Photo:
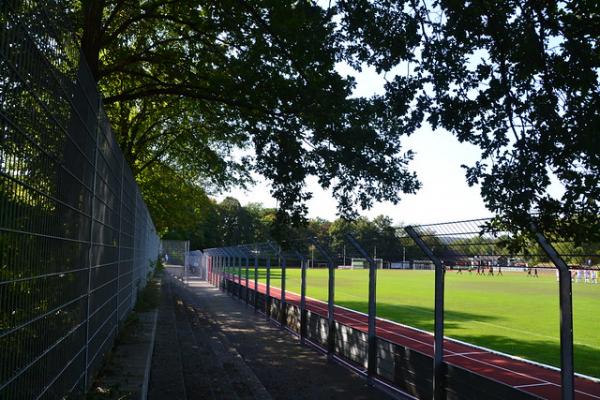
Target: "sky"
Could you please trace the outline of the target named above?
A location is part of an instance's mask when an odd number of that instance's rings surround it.
[[[376,203],[372,209],[358,212],[370,218],[383,214],[391,217],[396,224],[406,223],[417,224],[452,221],[485,217],[490,215],[481,199],[479,186],[469,187],[466,182],[464,169],[460,168],[461,164],[471,165],[480,158],[480,151],[476,146],[466,143],[461,143],[450,133],[439,129],[434,132],[427,124],[409,137],[403,137],[402,152],[411,149],[416,153],[414,159],[409,165],[410,169],[416,172],[423,187],[415,194],[403,196],[401,201],[395,205],[388,202]],[[308,208],[308,217],[332,220],[336,218],[336,202],[329,191],[321,189],[315,178],[309,178],[306,183],[307,189],[313,193],[313,198],[307,202]],[[257,184],[247,190],[236,188],[215,196],[219,201],[228,196],[236,197],[243,205],[253,202],[260,202],[266,207],[276,207],[276,202],[270,195],[270,185],[258,175],[254,175]],[[353,95],[360,96],[367,96],[377,93],[383,93],[384,78],[380,76],[371,68],[365,68],[359,73],[346,65],[340,64],[335,68],[343,75],[353,75],[358,82]]]

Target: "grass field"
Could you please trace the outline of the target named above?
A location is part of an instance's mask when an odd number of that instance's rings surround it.
[[[453,338],[550,365],[559,366],[559,329],[558,284],[553,273],[541,274],[539,278],[527,277],[524,273],[506,272],[500,277],[469,275],[466,271],[461,275],[449,271],[446,276],[445,321],[445,335]],[[377,316],[429,331],[433,331],[433,271],[420,271],[377,270]],[[575,353],[575,368],[577,372],[600,378],[600,285],[573,283]],[[367,270],[336,270],[335,300],[336,304],[363,312],[367,312]],[[327,300],[327,271],[323,269],[312,269],[307,272],[307,295],[323,301]],[[287,269],[286,290],[300,293],[300,269]],[[272,268],[272,286],[280,287],[280,269]],[[259,281],[265,283],[264,270],[260,271]]]

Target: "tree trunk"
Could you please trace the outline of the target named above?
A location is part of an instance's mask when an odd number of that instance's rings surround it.
[[[99,66],[100,68],[99,55],[102,44],[102,19],[105,2],[104,0],[82,0],[83,20],[83,32],[81,46],[83,54],[88,64],[95,81],[97,82],[99,78]]]

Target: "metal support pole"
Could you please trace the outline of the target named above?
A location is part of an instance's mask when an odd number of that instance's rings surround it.
[[[254,305],[254,311],[256,312],[258,309],[258,256],[256,253],[254,260],[254,295],[253,299]]]
[[[184,252],[185,250],[184,257],[184,285],[187,284],[188,280],[188,273],[189,253],[189,241],[186,241],[184,245]]]
[[[286,295],[286,260],[284,256],[281,256],[281,300],[280,304],[281,308],[280,323],[282,328],[287,324]]]
[[[335,350],[335,333],[336,335],[335,327],[334,312],[335,290],[335,273],[334,266],[333,262],[329,261],[328,264],[328,336],[327,347],[328,359],[332,360]]]
[[[218,286],[221,291],[224,291],[224,284],[223,286],[224,279],[224,275],[223,277],[224,272],[225,258],[224,256],[220,256],[219,259],[219,273],[218,271],[219,286]]]
[[[416,232],[413,227],[409,226],[404,229],[417,245],[435,265],[434,324],[434,372],[433,383],[434,399],[443,399],[445,390],[444,378],[445,376],[445,369],[443,361],[444,331],[444,268],[438,257],[434,255],[432,251]]]
[[[234,296],[231,290],[231,286],[230,282],[232,277],[231,278],[232,272],[231,274],[233,262],[232,258],[229,254],[226,258],[226,270],[225,279],[226,287],[226,291],[230,296]]]
[[[215,259],[216,263],[215,264],[215,277],[217,284],[217,288],[221,289],[221,256],[217,256]]]
[[[368,330],[369,334],[368,365],[368,375],[373,378],[377,373],[377,362],[376,323],[376,264],[374,260],[369,263],[368,302]]]
[[[266,319],[268,320],[270,317],[270,302],[271,304],[270,297],[270,278],[271,260],[269,255],[266,259],[266,290],[265,305],[265,309]]]
[[[247,255],[245,258],[245,302],[247,306],[249,302],[249,258]]]
[[[373,384],[372,380],[377,372],[377,350],[376,327],[376,263],[360,245],[352,235],[348,234],[346,236],[348,240],[367,261],[369,264],[368,299],[368,346],[367,379],[369,385]]]
[[[95,215],[96,187],[98,171],[97,172],[99,149],[99,137],[101,125],[99,121],[100,117],[101,100],[98,100],[98,107],[96,117],[96,124],[95,129],[96,137],[94,143],[94,163],[92,171],[93,175],[92,184],[92,190],[90,194],[90,216],[89,239],[89,246],[87,250],[88,255],[87,260],[88,261],[87,270],[88,274],[87,278],[86,305],[86,330],[85,353],[84,389],[87,389],[91,384],[89,373],[89,366],[90,362],[89,347],[91,333],[90,328],[91,302],[92,280],[92,272],[94,256],[94,227],[96,215]]]
[[[539,244],[557,268],[559,272],[559,292],[560,314],[560,341],[561,363],[561,391],[563,400],[572,400],[574,397],[574,366],[573,343],[573,327],[572,304],[572,284],[571,277],[568,266],[551,244],[547,240],[545,236],[536,227],[532,222],[531,227]]]
[[[307,261],[301,258],[301,290],[300,313],[300,332],[301,344],[304,344],[307,334],[307,321],[306,298],[306,275]]]
[[[237,258],[238,260],[238,299],[242,300],[242,258],[240,254]]]
[[[211,265],[210,261],[211,259],[209,255],[206,255],[205,259],[206,267],[206,279],[208,283],[211,283]]]
[[[328,328],[327,347],[328,359],[332,360],[335,350],[335,335],[336,337],[335,326],[334,299],[335,299],[335,277],[334,268],[335,266],[333,261],[326,250],[322,247],[318,241],[313,238],[310,241],[313,246],[313,253],[311,256],[314,264],[314,249],[317,249],[321,255],[326,257],[328,268]]]

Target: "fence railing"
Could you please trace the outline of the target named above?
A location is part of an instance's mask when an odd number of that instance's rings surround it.
[[[390,384],[417,397],[446,398],[451,392],[460,397],[477,399],[477,385],[486,388],[486,398],[535,398],[520,389],[503,385],[456,367],[449,369],[445,357],[445,279],[447,271],[482,271],[499,273],[517,271],[537,277],[537,270],[557,270],[560,323],[560,390],[556,395],[568,400],[574,397],[573,338],[573,320],[571,283],[574,271],[585,270],[590,283],[597,281],[600,270],[600,246],[546,238],[533,224],[527,232],[514,232],[496,226],[490,219],[406,227],[395,239],[394,249],[383,249],[385,242],[367,237],[356,238],[349,234],[341,238],[311,238],[278,243],[271,242],[205,249],[208,282],[233,294],[256,310],[263,312],[268,320],[273,320],[298,334],[302,342],[309,341],[319,346],[332,358],[339,357],[363,372],[369,381]],[[420,269],[428,262],[433,270],[433,348],[430,361],[419,351],[390,340],[385,329],[378,331],[378,323],[387,326],[388,321],[377,322],[377,302],[378,272],[381,268]],[[352,317],[336,304],[337,275],[352,267],[368,269],[368,274],[363,275],[359,284],[354,278],[343,290],[360,292],[365,298],[362,303],[351,305],[359,312]],[[307,286],[321,293],[321,303],[307,297]],[[300,269],[300,277],[294,275],[295,288],[290,291],[288,273]],[[321,269],[320,280],[311,280],[306,276],[313,273]],[[410,287],[398,288],[410,295]]]
[[[70,394],[76,398],[82,395],[112,344],[120,324],[134,306],[138,292],[145,284],[158,253],[158,239],[152,221],[130,170],[116,142],[103,108],[101,97],[70,29],[67,13],[58,2],[27,2],[8,1],[0,3],[0,399],[62,398]]]

